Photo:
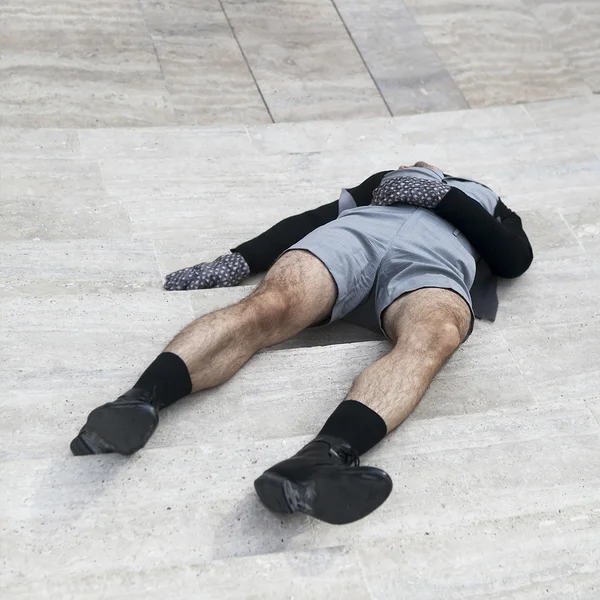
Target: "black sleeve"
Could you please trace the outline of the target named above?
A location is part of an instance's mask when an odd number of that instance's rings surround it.
[[[460,230],[490,267],[496,275],[506,278],[514,278],[523,274],[533,262],[533,249],[523,229],[520,217],[499,200],[493,216],[479,203],[457,188],[453,188],[444,197],[434,212],[452,224]],[[496,220],[499,216],[501,221]]]
[[[338,214],[338,200],[308,211],[284,219],[256,237],[239,245],[230,251],[239,253],[243,256],[250,269],[250,273],[258,273],[268,270],[277,259],[281,253],[317,228],[337,218]]]
[[[281,253],[311,232],[321,226],[336,219],[339,213],[338,200],[308,211],[284,219],[256,237],[239,245],[230,250],[241,254],[250,268],[251,273],[258,273],[268,270],[277,259]],[[388,170],[371,176],[356,187],[347,189],[358,206],[363,206],[371,203],[373,192]]]

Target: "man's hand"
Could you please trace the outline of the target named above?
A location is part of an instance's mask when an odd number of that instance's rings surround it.
[[[385,206],[399,203],[408,204],[424,208],[433,209],[437,207],[443,198],[451,188],[445,183],[438,182],[420,178],[407,176],[389,179],[382,184],[374,191],[373,196],[372,205]]]
[[[238,253],[234,253],[221,256],[211,262],[198,264],[194,266],[182,269],[167,275],[164,289],[171,291],[193,290],[220,287],[229,287],[237,285],[250,274],[250,269],[242,255]]]

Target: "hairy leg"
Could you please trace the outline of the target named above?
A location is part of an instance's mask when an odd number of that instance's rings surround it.
[[[435,375],[447,361],[467,336],[471,322],[471,312],[463,298],[453,291],[439,288],[424,288],[405,294],[392,303],[384,312],[382,318],[385,330],[395,345],[390,352],[363,371],[355,380],[347,398],[361,402],[380,415],[385,422],[389,433],[404,421],[416,407]]]
[[[403,421],[415,407],[435,374],[465,338],[469,329],[472,314],[463,299],[453,292],[437,288],[427,288],[408,293],[395,301],[383,314],[384,328],[395,344],[392,351],[362,372],[356,379],[348,396],[330,416],[318,436],[293,456],[269,468],[253,484],[264,506],[275,512],[288,513],[300,511],[326,522],[336,524],[349,523],[362,518],[378,508],[388,497],[392,490],[392,481],[388,474],[378,468],[358,465],[358,456],[366,452]]]
[[[295,335],[307,327],[325,319],[330,314],[337,296],[337,288],[332,276],[322,262],[306,250],[291,250],[283,255],[271,268],[259,286],[247,297],[238,303],[204,316],[189,325],[176,336],[165,350],[179,356],[185,363],[189,371],[194,392],[222,384],[234,375],[258,350],[281,342]]]

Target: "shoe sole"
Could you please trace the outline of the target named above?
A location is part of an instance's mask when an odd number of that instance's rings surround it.
[[[91,436],[96,436],[115,452],[125,455],[130,455],[134,453],[145,445],[157,427],[158,419],[154,408],[149,405],[121,406],[113,404],[109,404],[94,409],[88,417],[85,429]]]
[[[256,491],[263,504],[273,512],[289,514],[299,511],[330,524],[347,524],[358,520],[366,516],[383,504],[390,494],[393,486],[391,478],[382,470],[372,467],[362,467],[358,469],[350,469],[339,472],[329,471],[323,474],[316,474],[314,478],[308,482],[302,483],[295,482],[276,473],[267,471],[254,482]]]

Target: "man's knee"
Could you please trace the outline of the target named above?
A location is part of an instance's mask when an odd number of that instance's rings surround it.
[[[288,319],[292,308],[289,296],[276,286],[259,286],[238,304],[243,307],[249,312],[254,322],[261,327],[270,328],[275,328]]]
[[[310,252],[302,250],[293,250],[284,254],[273,266],[265,276],[260,285],[245,299],[259,307],[262,313],[277,320],[297,321],[306,327],[314,321],[323,320],[330,312],[337,296],[337,287],[333,278],[323,263]]]
[[[413,346],[417,349],[439,348],[443,352],[450,353],[457,349],[467,336],[470,330],[472,317],[470,309],[465,300],[458,294],[450,290],[437,288],[424,288],[404,295],[393,303],[384,314],[384,326],[391,339],[398,343]]]
[[[448,319],[439,318],[435,319],[432,318],[427,320],[419,322],[401,332],[396,339],[395,345],[400,348],[422,355],[423,357],[440,355],[447,356],[451,355],[460,345],[463,339],[460,331],[454,322]]]
[[[472,320],[472,313],[467,303],[458,293],[448,290],[442,290],[448,293],[448,302],[440,305],[438,310],[432,317],[432,323],[436,328],[441,343],[453,350],[457,348],[465,339],[469,333]]]
[[[449,318],[447,319],[442,319],[437,323],[435,325],[435,330],[432,334],[432,337],[435,341],[438,347],[443,351],[448,352],[452,352],[459,347],[467,332],[463,334],[460,327],[454,319]]]

